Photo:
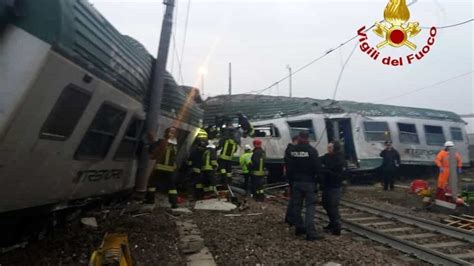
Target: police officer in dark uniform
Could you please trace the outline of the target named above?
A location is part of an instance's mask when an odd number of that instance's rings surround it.
[[[285,217],[285,221],[289,226],[293,226],[295,222],[294,213],[294,208],[292,204],[292,203],[291,199],[288,203]],[[284,159],[286,168],[288,168],[288,161],[293,147],[298,144],[298,135],[292,137],[292,142],[288,144],[286,149],[285,151],[285,155]],[[287,179],[289,183],[289,190],[291,196],[292,183],[292,179],[288,174],[288,170],[286,173]]]
[[[309,136],[308,132],[300,132],[298,142],[298,144],[292,147],[288,159],[288,174],[292,182],[292,191],[291,200],[295,210],[294,212],[295,222],[295,235],[301,235],[306,234],[306,239],[310,241],[323,239],[323,236],[316,232],[314,221],[316,197],[316,180],[320,167],[320,163],[317,150],[309,144]],[[301,214],[303,205],[305,201],[305,220],[303,221]]]

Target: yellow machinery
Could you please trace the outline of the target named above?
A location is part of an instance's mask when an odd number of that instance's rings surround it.
[[[126,234],[111,234],[107,233],[104,237],[103,241],[99,249],[95,250],[92,255],[89,262],[89,266],[115,265],[118,266],[131,266],[132,262],[131,255],[128,243],[128,238]]]

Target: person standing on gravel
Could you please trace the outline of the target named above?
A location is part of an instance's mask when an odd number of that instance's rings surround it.
[[[252,184],[252,191],[255,191],[254,199],[259,202],[263,202],[265,198],[263,187],[263,184],[265,176],[265,162],[266,156],[262,146],[262,141],[259,139],[255,139],[253,142],[254,147],[251,158],[251,161],[249,165],[249,169],[251,174]]]
[[[394,149],[392,145],[392,141],[387,140],[389,141],[385,141],[385,149],[379,155],[383,158],[382,166],[381,167],[382,175],[384,183],[384,190],[386,191],[389,189],[394,191],[394,181],[398,173],[398,169],[400,165],[400,155],[397,150]]]
[[[341,151],[341,146],[339,142],[335,141],[328,144],[328,153],[321,157],[322,171],[321,169],[322,177],[322,200],[323,206],[327,213],[329,218],[329,225],[325,227],[325,231],[330,232],[334,235],[340,235],[341,231],[341,226],[339,210],[339,205],[341,197],[341,189],[345,168],[346,170],[344,157]]]
[[[287,209],[284,222],[285,221],[289,226],[293,226],[295,223],[294,212],[294,208],[291,200],[289,201],[288,202]],[[298,144],[298,135],[292,137],[292,142],[288,144],[288,145],[285,151],[285,158],[284,156],[285,166],[287,170],[288,168],[288,162],[290,155],[290,153],[293,147]],[[289,176],[288,171],[286,171],[286,175],[289,185],[289,192],[291,196],[292,190],[292,178],[293,177]]]
[[[163,186],[162,190],[168,194],[168,198],[172,208],[177,208],[177,190],[175,178],[177,149],[177,130],[173,127],[165,129],[164,138],[152,143],[149,149],[150,157],[155,160],[155,167],[149,179],[145,201],[146,204],[155,204],[155,195],[159,185]],[[151,135],[149,139],[153,139]]]
[[[252,149],[250,145],[246,144],[244,148],[244,153],[240,156],[239,160],[239,164],[241,168],[243,176],[244,176],[244,187],[246,192],[246,196],[254,193],[251,188],[250,183],[250,175],[249,166],[251,162],[252,153]]]
[[[316,195],[316,177],[320,168],[320,163],[317,150],[309,144],[309,132],[300,132],[297,146],[293,146],[289,153],[288,162],[288,175],[291,176],[293,184],[292,188],[291,203],[294,208],[295,226],[295,235],[299,236],[300,235],[306,234],[306,239],[310,241],[323,239],[324,237],[316,232],[314,222]],[[303,200],[305,203],[305,220],[302,219],[302,214]]]

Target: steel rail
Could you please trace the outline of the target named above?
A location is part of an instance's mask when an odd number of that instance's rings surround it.
[[[415,243],[406,241],[390,235],[383,233],[371,228],[360,225],[345,219],[341,219],[343,228],[351,231],[357,234],[362,235],[373,240],[383,244],[388,245],[395,249],[412,255],[424,261],[437,265],[473,265],[466,261],[457,258],[437,251],[432,249],[427,248]],[[319,213],[323,213],[322,211],[318,211]]]
[[[374,229],[360,225],[354,222],[341,218],[342,226],[345,229],[362,236],[391,247],[404,253],[409,254],[423,261],[436,265],[473,265],[469,262],[440,252],[409,241],[398,238],[394,236],[391,236],[386,233],[380,232]],[[325,215],[324,211],[316,209],[316,214]],[[285,204],[281,200],[281,198],[276,198],[278,203]],[[322,218],[325,220],[323,216],[315,216],[315,218]],[[379,210],[379,212],[385,212],[385,210]],[[348,201],[343,200],[345,205]],[[386,217],[390,219],[394,217]]]
[[[345,206],[380,216],[391,219],[394,219],[404,223],[408,224],[427,230],[435,232],[472,243],[474,243],[474,232],[472,232],[425,219],[417,217],[410,216],[386,210],[371,206],[361,203],[356,203],[345,200],[341,200],[341,205]]]

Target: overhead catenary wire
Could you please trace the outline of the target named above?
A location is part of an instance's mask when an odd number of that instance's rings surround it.
[[[191,0],[188,0],[187,8],[186,12],[186,16],[184,28],[182,45],[181,50],[181,57],[180,55],[181,61],[181,66],[179,66],[180,72],[182,72],[182,70],[181,70],[184,59],[185,44],[186,44],[187,33],[189,21],[189,17],[191,4]]]
[[[351,38],[347,40],[339,45],[337,47],[328,49],[325,53],[318,57],[312,60],[294,71],[293,70],[292,76],[305,69],[310,66],[319,61],[334,51],[339,49],[345,45],[358,37],[358,35],[356,35]],[[265,88],[260,90],[254,90],[247,93],[252,93],[261,94],[277,84],[282,82],[289,78],[289,74]],[[441,26],[434,26],[438,29],[444,29],[451,28],[463,25],[471,22],[474,21],[474,19],[469,19],[467,20],[453,24]],[[366,32],[373,28],[375,25],[374,23],[373,25],[366,29],[364,32]],[[412,5],[412,4],[416,3],[416,1],[412,1],[408,6]],[[424,29],[429,29],[432,27],[421,27]]]
[[[436,29],[443,29],[455,27],[463,25],[471,22],[474,21],[474,18],[473,18],[457,23],[448,25],[440,26],[435,26]],[[423,29],[429,29],[432,27],[420,27]]]
[[[172,38],[173,43],[171,55],[172,55],[170,69],[171,74],[173,75],[174,71],[174,67],[175,53],[176,47],[175,42],[176,30],[178,25],[179,7],[179,2],[180,1],[176,0],[175,7],[175,14],[173,24],[173,31],[172,35],[173,39]]]
[[[444,80],[439,81],[435,83],[412,90],[409,91],[402,94],[397,95],[389,97],[376,101],[377,102],[384,102],[390,100],[408,95],[417,92],[433,87],[458,79],[471,74],[474,73],[474,71],[469,71],[464,73],[463,73]]]

